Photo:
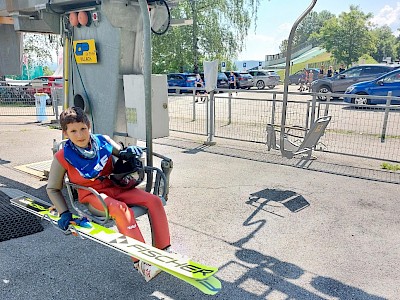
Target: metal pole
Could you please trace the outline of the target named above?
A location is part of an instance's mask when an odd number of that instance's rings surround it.
[[[271,113],[271,123],[274,127],[275,123],[275,119],[276,103],[277,95],[274,91],[273,96],[272,108]]]
[[[313,8],[318,0],[313,0],[309,6],[299,17],[292,26],[290,34],[288,40],[286,55],[286,65],[285,69],[284,88],[282,108],[281,126],[280,137],[280,147],[282,155],[286,157],[286,152],[284,148],[284,140],[286,120],[286,116],[288,96],[288,87],[291,58],[292,44],[295,32],[298,25],[304,18]]]
[[[195,121],[196,119],[196,90],[193,90],[192,103],[193,110],[192,117],[192,121]]]
[[[192,26],[193,34],[193,61],[194,63],[193,68],[193,72],[196,73],[198,72],[197,50],[197,17],[196,4],[196,0],[191,0],[192,7],[192,11],[193,27]]]
[[[230,125],[232,121],[232,93],[229,93],[228,104],[228,125]]]
[[[63,108],[64,110],[68,108],[69,85],[69,57],[70,59],[69,47],[70,39],[65,33],[64,38],[65,36],[64,40],[63,65],[63,73],[64,82],[63,87],[64,95],[63,104]]]
[[[207,141],[203,144],[211,146],[216,144],[217,143],[213,141],[214,132],[215,130],[215,112],[214,108],[215,108],[214,90],[210,92],[210,99],[209,104],[210,102],[209,113],[209,118],[206,118],[210,120],[209,123],[209,135]]]
[[[151,31],[150,20],[147,2],[146,0],[139,0],[140,7],[142,15],[143,27],[143,41],[144,53],[143,72],[144,76],[145,96],[146,138],[146,165],[152,167],[153,165],[153,155],[152,132],[152,110],[151,87],[151,76],[152,70],[151,59]],[[151,180],[148,175],[147,181]]]
[[[388,93],[388,97],[386,102],[384,118],[382,131],[381,136],[381,143],[383,143],[385,142],[387,126],[389,111],[390,113],[390,108],[392,96],[392,91],[389,91]]]

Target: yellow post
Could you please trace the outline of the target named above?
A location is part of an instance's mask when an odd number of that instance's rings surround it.
[[[68,37],[66,35],[64,42],[63,64],[63,68],[64,86],[64,98],[63,107],[64,111],[67,107],[68,109],[68,103],[69,83],[69,68],[68,70],[69,64],[69,43],[70,41]]]

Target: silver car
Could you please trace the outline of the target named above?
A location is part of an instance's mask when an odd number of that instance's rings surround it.
[[[274,87],[280,83],[280,76],[273,70],[254,70],[249,72],[253,77],[254,85],[259,89],[264,89],[266,85],[269,89],[273,89]]]
[[[352,67],[338,74],[335,74],[331,77],[326,77],[313,81],[311,85],[312,92],[323,93],[344,93],[349,86],[353,84],[365,81],[369,81],[374,79],[395,69],[399,68],[399,65],[367,64]],[[321,100],[326,100],[326,97],[321,95],[317,97]]]

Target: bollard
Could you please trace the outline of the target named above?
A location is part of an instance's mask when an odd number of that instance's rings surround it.
[[[48,94],[44,93],[35,93],[34,95],[35,99],[36,113],[37,118],[37,122],[42,122],[47,120],[46,111],[46,102],[49,98]]]

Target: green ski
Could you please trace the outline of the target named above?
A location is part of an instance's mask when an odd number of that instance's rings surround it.
[[[204,293],[211,295],[218,293],[221,288],[221,283],[217,278],[213,276],[219,268],[203,265],[183,257],[178,254],[165,252],[152,246],[123,235],[111,229],[92,222],[90,222],[90,228],[83,227],[76,225],[69,227],[73,234],[87,238],[130,256],[133,256],[148,263],[156,266],[163,271],[172,275],[194,286]],[[10,200],[12,204],[18,207],[56,224],[59,217],[51,213],[51,206],[45,202],[33,200],[25,196],[21,196]]]

